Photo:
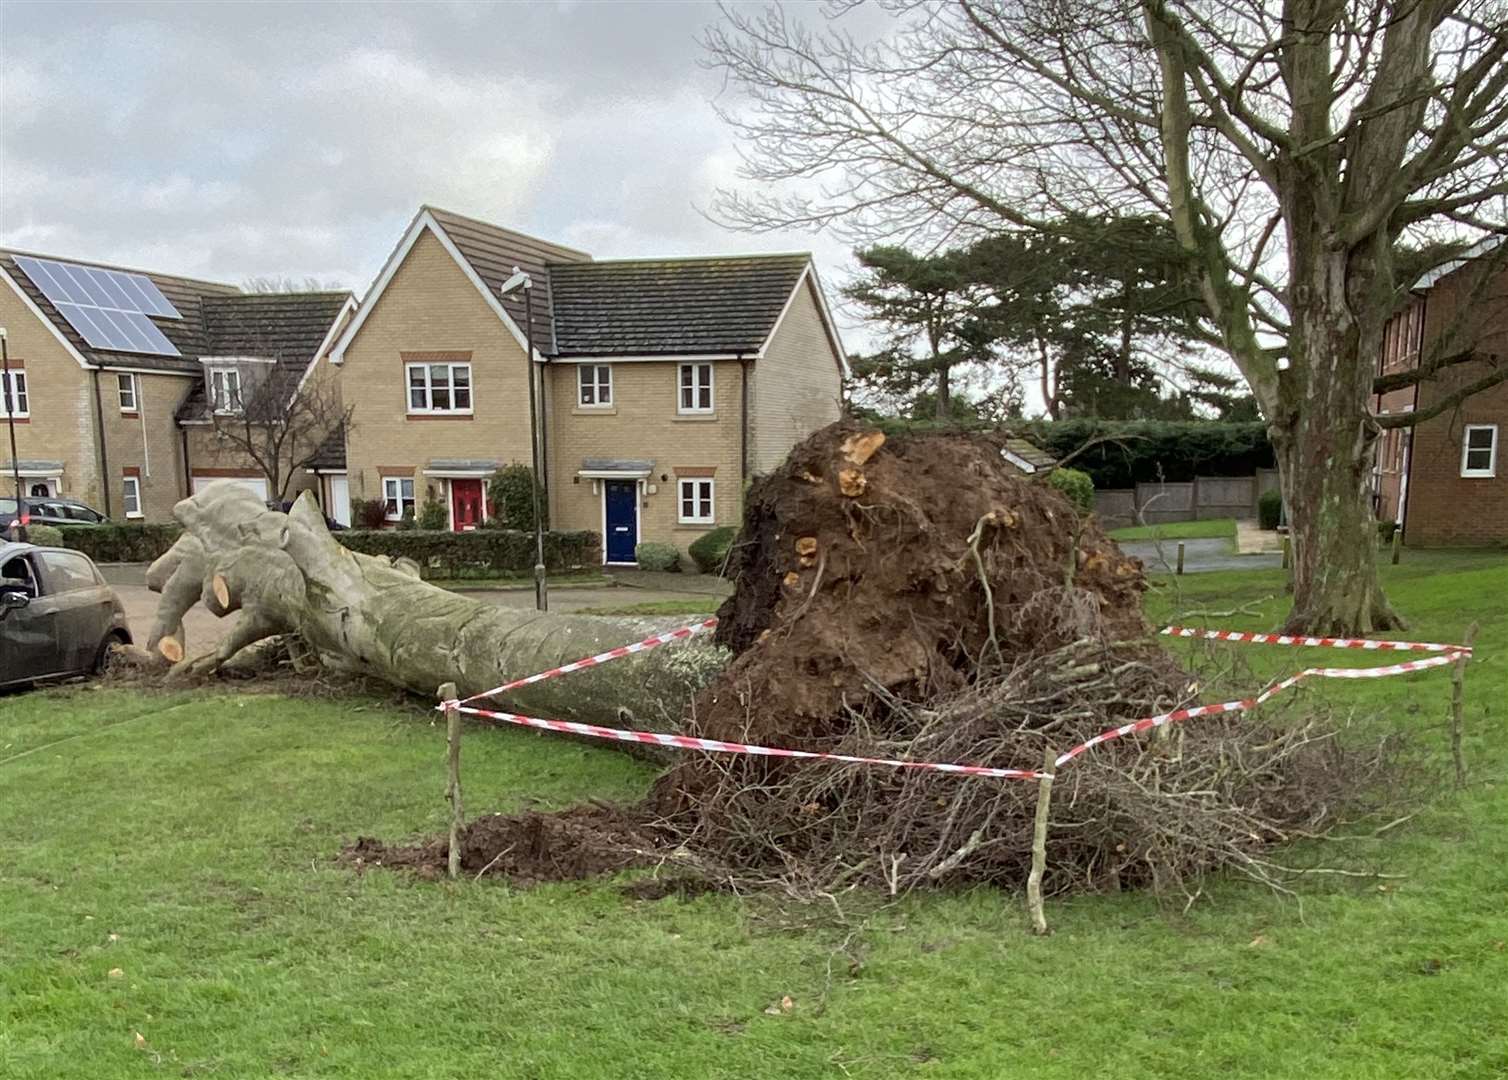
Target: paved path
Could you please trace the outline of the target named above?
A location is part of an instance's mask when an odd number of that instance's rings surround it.
[[[1281,566],[1281,554],[1236,554],[1229,538],[1185,540],[1185,573],[1194,573],[1225,570],[1276,568]],[[1169,572],[1176,563],[1178,540],[1162,540],[1160,556],[1157,544],[1149,541],[1121,542],[1119,546],[1125,554],[1141,559],[1149,572]]]

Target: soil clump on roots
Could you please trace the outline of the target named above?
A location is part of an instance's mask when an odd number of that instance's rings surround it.
[[[1049,485],[1016,471],[1001,440],[987,435],[929,434],[890,438],[863,426],[840,422],[812,435],[751,489],[730,567],[737,589],[719,612],[718,638],[735,659],[695,700],[682,728],[688,734],[736,742],[891,759],[1039,769],[1046,749],[1061,752],[1119,723],[1180,708],[1199,691],[1194,679],[1158,646],[1142,613],[1143,568]],[[766,757],[685,754],[663,773],[642,805],[614,812],[595,805],[562,814],[481,818],[466,831],[463,867],[528,880],[575,877],[669,860],[708,879],[810,894],[867,885],[894,894],[922,885],[983,882],[1018,887],[1028,871],[1036,783]],[[1212,717],[1102,744],[1057,770],[1046,892],[1151,885],[1194,895],[1193,883],[1207,871],[1230,867],[1275,885],[1284,871],[1265,856],[1274,844],[1324,831],[1389,769],[1391,746],[1349,747],[1317,721],[1298,722],[1270,713]],[[444,865],[442,840],[388,855],[385,864]]]

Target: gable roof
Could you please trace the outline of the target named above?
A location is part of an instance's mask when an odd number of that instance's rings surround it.
[[[429,205],[421,207],[329,355],[338,364],[412,248],[426,231],[435,236],[522,346],[525,303],[519,290],[502,299],[498,292],[517,267],[530,275],[533,286],[533,341],[537,359],[606,357],[759,356],[808,278],[817,296],[820,315],[841,369],[847,372],[847,361],[809,253],[596,261],[585,253]]]
[[[192,375],[200,370],[196,359],[203,351],[201,306],[205,298],[240,294],[235,286],[80,259],[54,256],[10,249],[0,249],[0,271],[79,361],[86,366],[109,366]],[[14,261],[17,255],[34,257],[142,274],[149,278],[181,314],[181,320],[149,316],[152,322],[183,355],[176,357],[92,348]]]
[[[549,267],[554,319],[555,354],[559,357],[756,354],[763,346],[812,260],[807,253],[773,255],[608,261]]]
[[[316,292],[255,294],[206,297],[201,306],[203,357],[251,357],[275,361],[269,377],[274,391],[291,397],[352,296],[346,291]],[[208,415],[208,403],[202,378],[177,411],[179,420],[205,419]]]

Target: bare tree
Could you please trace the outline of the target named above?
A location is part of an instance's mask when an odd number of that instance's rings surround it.
[[[351,429],[352,408],[344,406],[335,380],[310,376],[291,388],[287,379],[270,365],[257,364],[238,367],[235,382],[211,382],[208,388],[214,428],[218,440],[230,450],[252,462],[266,476],[273,499],[280,502],[287,498],[287,489],[298,470],[311,467],[325,441],[338,432]]]
[[[839,21],[853,4],[828,9],[831,26],[815,34],[775,9],[758,15],[732,10],[705,37],[711,63],[746,93],[747,106],[723,110],[744,142],[744,173],[760,185],[753,194],[725,193],[719,205],[726,220],[749,229],[832,226],[868,243],[1016,230],[1050,231],[1070,213],[1156,213],[1170,221],[1207,307],[1203,334],[1230,354],[1258,400],[1278,454],[1295,537],[1293,630],[1354,633],[1399,625],[1378,584],[1367,484],[1372,447],[1381,429],[1422,419],[1371,415],[1384,326],[1425,272],[1461,257],[1475,241],[1503,233],[1508,193],[1508,11],[1503,0],[961,0],[944,5],[894,1],[892,31],[876,42],[859,41]],[[1434,415],[1508,376],[1508,366],[1462,350],[1420,359],[1414,381],[1468,360],[1481,369],[1428,409]]]

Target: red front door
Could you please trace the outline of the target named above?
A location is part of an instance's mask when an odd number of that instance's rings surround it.
[[[454,531],[468,531],[476,529],[481,525],[483,512],[482,505],[483,494],[482,481],[478,479],[452,479],[451,484],[451,494]]]

